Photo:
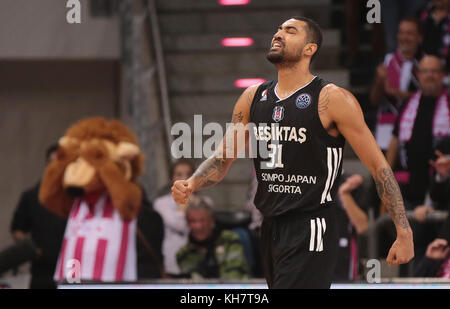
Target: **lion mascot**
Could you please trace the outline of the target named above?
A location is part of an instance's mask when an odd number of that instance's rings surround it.
[[[57,152],[57,159],[46,168],[39,193],[39,198],[42,204],[55,213],[68,218],[67,224],[54,278],[57,281],[63,281],[69,278],[79,278],[84,281],[99,281],[108,282],[137,280],[136,230],[137,218],[142,202],[142,190],[136,181],[142,170],[143,156],[133,133],[119,121],[96,117],[84,119],[73,125],[59,141],[59,148]]]

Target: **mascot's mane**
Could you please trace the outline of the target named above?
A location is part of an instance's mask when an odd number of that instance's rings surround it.
[[[86,119],[80,121],[67,130],[66,135],[72,137],[76,138],[80,140],[88,140],[93,138],[97,138],[106,139],[111,141],[117,144],[122,141],[130,142],[137,145],[137,140],[135,136],[130,129],[125,126],[117,120],[107,120],[101,117],[94,117]]]
[[[79,140],[87,140],[95,138],[102,139],[106,139],[116,144],[120,142],[129,142],[137,145],[137,138],[130,129],[117,120],[108,120],[102,117],[93,117],[81,120],[76,123],[66,131],[66,136],[78,139]],[[131,180],[135,181],[139,175],[143,172],[143,166],[144,156],[141,154],[130,162],[132,170],[132,176]]]
[[[73,197],[68,195],[63,185],[63,180],[67,167],[71,164],[75,164],[76,160],[80,154],[78,147],[82,147],[83,143],[95,139],[106,141],[116,144],[120,149],[120,145],[126,148],[126,143],[138,146],[136,137],[129,128],[117,120],[108,120],[102,117],[91,117],[77,122],[68,129],[64,137],[71,138],[76,143],[71,146],[66,148],[62,145],[58,150],[58,158],[48,165],[43,176],[39,193],[39,199],[42,204],[50,210],[64,217],[68,217],[73,205]],[[117,166],[111,164],[107,164],[102,167],[102,175],[98,178],[107,189],[114,206],[125,220],[130,220],[136,217],[141,206],[142,200],[142,190],[136,180],[142,171],[144,157],[141,150],[139,153],[129,158],[123,158],[130,164],[131,174],[127,180],[122,179],[121,170],[121,165],[125,163],[117,161]],[[108,158],[108,160],[113,160],[113,158]],[[98,168],[93,166],[95,170]]]

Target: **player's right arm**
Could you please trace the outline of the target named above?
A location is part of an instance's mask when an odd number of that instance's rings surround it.
[[[393,135],[389,144],[386,154],[386,159],[392,169],[394,169],[397,156],[398,155],[399,141],[397,136]]]
[[[245,138],[245,144],[239,143],[237,136],[240,133],[234,129],[226,131],[225,135],[214,154],[203,162],[189,179],[185,180],[176,181],[172,187],[172,195],[175,201],[180,204],[186,204],[191,193],[214,185],[218,183],[224,178],[233,162],[236,158],[238,153],[245,150],[248,143],[248,138]],[[259,85],[255,85],[246,89],[237,101],[233,111],[232,124],[243,124],[237,128],[242,128],[250,122],[250,108],[256,91]]]

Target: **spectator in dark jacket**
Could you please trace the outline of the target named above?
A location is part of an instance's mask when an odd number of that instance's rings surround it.
[[[162,243],[164,236],[164,230],[162,218],[153,208],[152,204],[148,199],[143,188],[143,196],[142,207],[137,219],[137,263],[138,279],[153,279],[166,277],[163,265]]]
[[[450,241],[450,214],[447,218],[437,239],[436,239],[428,245],[425,256],[420,262],[418,267],[416,270],[415,275],[419,277],[441,277],[450,278],[450,249],[449,245]],[[449,157],[450,150],[449,137],[439,144],[436,151],[437,159],[435,160],[430,160],[430,164],[436,169],[436,175],[432,183],[430,194],[433,200],[439,203],[441,207],[445,204],[448,211],[450,208],[450,155]]]
[[[415,272],[415,277],[435,277],[450,278],[450,248],[449,244],[450,236],[449,234],[450,230],[450,216],[448,216],[446,224],[444,226],[442,238],[438,238],[433,241],[427,248],[425,256],[420,262]]]
[[[55,288],[53,277],[60,248],[65,230],[66,220],[50,212],[39,203],[38,196],[40,181],[34,187],[22,193],[13,217],[10,230],[13,238],[17,243],[28,244],[33,244],[27,248],[34,248],[36,252],[35,258],[32,260],[30,288]],[[46,164],[52,162],[58,146],[53,144],[46,152]],[[31,239],[27,239],[26,233],[31,235]]]
[[[426,7],[420,14],[420,19],[423,30],[423,48],[425,53],[435,55],[442,59],[446,59],[450,48],[450,1],[446,0],[431,0]]]
[[[362,189],[363,178],[359,174],[349,175],[344,174],[341,178],[338,192],[339,196],[338,204],[336,210],[336,218],[338,222],[339,232],[339,247],[337,263],[335,270],[334,279],[338,281],[356,280],[358,276],[359,260],[360,255],[357,244],[358,235],[359,236],[367,231],[368,227],[367,205],[368,204],[362,203],[362,196],[364,193]]]

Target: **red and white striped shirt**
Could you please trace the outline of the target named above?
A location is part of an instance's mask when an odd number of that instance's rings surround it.
[[[103,194],[94,205],[89,205],[85,199],[76,199],[70,213],[54,277],[55,281],[62,281],[66,279],[66,274],[70,273],[72,265],[67,265],[70,260],[74,259],[80,262],[80,280],[91,280],[107,282],[124,281],[137,281],[136,232],[136,219],[129,221],[124,221],[112,204],[108,196]]]

